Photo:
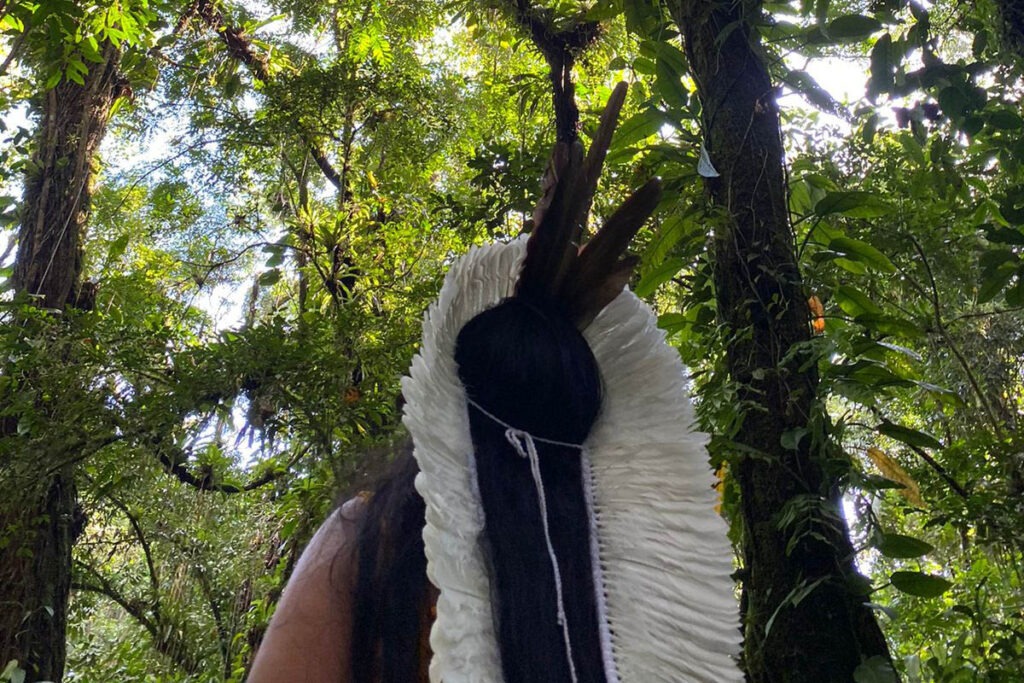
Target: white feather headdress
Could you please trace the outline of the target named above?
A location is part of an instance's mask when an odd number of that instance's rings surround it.
[[[668,346],[649,307],[625,290],[582,331],[598,362],[604,385],[603,407],[585,445],[593,482],[589,495],[599,568],[599,604],[603,609],[608,683],[723,682],[743,680],[735,662],[739,647],[738,612],[731,579],[732,557],[724,522],[714,510],[715,496],[704,450],[706,436],[693,430],[694,416],[687,394],[685,371],[675,350]],[[475,316],[513,294],[526,252],[526,240],[477,248],[458,261],[448,273],[438,301],[426,312],[421,347],[402,386],[406,403],[404,421],[412,437],[420,471],[415,486],[426,502],[425,547],[429,579],[440,591],[430,642],[433,654],[429,672],[432,683],[502,683],[501,663],[494,625],[488,574],[482,543],[484,518],[474,477],[467,400],[454,360],[455,340],[462,326]]]

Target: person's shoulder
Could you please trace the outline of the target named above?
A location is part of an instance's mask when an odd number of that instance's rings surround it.
[[[319,550],[333,550],[337,552],[354,549],[355,544],[362,519],[366,514],[369,495],[365,494],[360,494],[349,499],[334,509],[321,526],[317,529],[307,548],[315,548]]]
[[[336,519],[343,525],[353,525],[358,526],[365,514],[366,508],[372,496],[370,492],[366,491],[362,491],[346,501],[337,507],[328,519]]]
[[[365,511],[365,498],[357,496],[338,507],[325,519],[304,550],[286,587],[257,654],[249,680],[253,682],[280,680],[280,671],[290,671],[295,680],[323,682],[347,680],[348,660],[347,653],[351,637],[352,619],[350,602],[357,571],[354,555],[358,539],[358,530]]]

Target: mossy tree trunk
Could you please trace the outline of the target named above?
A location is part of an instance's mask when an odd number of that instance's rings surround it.
[[[738,389],[737,410],[742,412],[731,471],[741,489],[742,561],[744,632],[743,664],[749,681],[797,683],[850,682],[857,667],[874,656],[881,665],[890,662],[887,645],[863,594],[864,583],[854,567],[854,552],[841,514],[832,465],[838,462],[827,444],[828,420],[817,398],[818,377],[812,352],[807,299],[798,268],[788,212],[786,179],[779,116],[769,75],[749,22],[761,12],[758,3],[670,0],[669,8],[684,37],[685,49],[702,104],[702,124],[706,149],[720,176],[707,178],[706,191],[720,215],[713,237],[714,278],[719,318],[727,331],[726,370]]]
[[[119,52],[109,43],[102,50],[103,63],[91,65],[82,85],[65,80],[42,96],[42,108],[34,158],[25,181],[17,255],[12,278],[15,292],[32,294],[35,305],[61,310],[68,306],[88,307],[82,287],[82,244],[90,206],[91,185],[97,153],[115,100],[121,95],[123,86],[118,70]],[[71,551],[76,529],[76,491],[74,465],[61,464],[74,461],[73,454],[61,452],[28,452],[28,441],[17,434],[16,420],[5,420],[3,427],[6,456],[21,464],[18,481],[7,482],[0,508],[0,634],[0,659],[5,664],[14,658],[27,673],[27,681],[59,681],[64,673],[67,611],[71,577]],[[31,392],[31,376],[19,378]],[[61,420],[60,415],[44,415],[45,420]],[[54,363],[74,362],[67,358],[53,358]]]

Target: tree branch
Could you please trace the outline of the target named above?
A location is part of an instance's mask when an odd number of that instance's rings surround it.
[[[310,450],[311,446],[308,445],[298,451],[286,464],[284,468],[278,469],[267,468],[261,475],[240,486],[218,482],[214,478],[212,469],[205,467],[201,467],[199,477],[192,473],[182,462],[173,460],[165,454],[160,454],[159,459],[166,472],[173,475],[182,483],[202,491],[215,491],[226,494],[233,494],[252,491],[262,487],[286,475],[295,464]]]
[[[175,629],[161,620],[156,622],[148,618],[144,610],[145,606],[124,596],[108,581],[91,567],[80,561],[75,561],[76,566],[82,571],[90,575],[96,583],[78,579],[72,580],[71,589],[99,594],[111,600],[121,607],[148,632],[157,651],[168,658],[181,668],[190,673],[195,672],[199,667],[197,659],[189,652],[187,644],[182,639],[174,637]]]
[[[916,287],[922,295],[929,300],[933,310],[933,316],[936,327],[946,344],[957,360],[965,374],[996,436],[1003,440],[1002,429],[997,418],[969,364],[950,335],[943,320],[940,304],[940,299],[936,282],[928,259],[922,247],[915,237],[910,234],[909,238],[915,249],[926,271],[931,288],[930,293],[924,291],[922,287],[915,282]]]
[[[969,494],[963,486],[953,478],[945,468],[923,449],[912,444],[905,444],[923,460],[959,495],[965,500],[969,498]]]
[[[554,14],[550,9],[533,5],[529,0],[502,0],[499,5],[522,31],[526,33],[545,59],[549,67],[556,121],[556,138],[558,142],[572,143],[578,139],[579,123],[579,110],[575,100],[575,91],[572,76],[572,70],[576,57],[599,38],[602,30],[599,22],[586,20],[581,17],[569,21],[564,29],[557,26]]]
[[[9,53],[0,66],[0,77],[4,76],[11,64],[19,54],[21,47],[25,40],[26,32],[18,35],[11,45]],[[0,17],[3,17],[3,11],[0,9]]]
[[[211,0],[198,0],[196,13],[203,21],[205,25],[217,33],[226,47],[230,56],[246,65],[255,78],[264,84],[269,84],[272,79],[267,58],[253,49],[251,38],[246,34],[244,29],[228,25],[224,16]],[[301,124],[297,124],[301,138],[329,182],[341,191],[341,176],[329,161],[323,149],[312,140],[308,132],[301,129]]]
[[[195,563],[190,563],[192,572],[199,584],[215,623],[218,635],[219,647],[222,659],[222,665],[226,668],[230,668],[230,648],[232,636],[225,623],[221,609],[214,593],[213,587],[202,565]]]
[[[344,191],[344,184],[341,176],[327,158],[324,150],[309,140],[306,135],[303,135],[303,140],[308,145],[310,153],[317,165],[331,184],[340,191]]]
[[[149,573],[149,581],[153,596],[151,608],[159,621],[160,615],[159,581],[149,542],[142,529],[137,517],[133,515],[126,504],[111,494],[103,494],[128,520],[142,549]]]
[[[100,594],[110,599],[120,606],[141,625],[148,631],[155,641],[159,639],[159,631],[155,622],[145,613],[145,608],[149,606],[136,600],[131,600],[125,596],[94,568],[79,560],[75,560],[74,564],[83,572],[92,577],[97,583],[91,583],[77,579],[72,581],[72,589],[88,591]]]

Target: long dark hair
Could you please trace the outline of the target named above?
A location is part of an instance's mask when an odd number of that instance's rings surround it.
[[[601,408],[601,382],[596,362],[584,338],[553,303],[512,298],[484,312],[465,325],[457,339],[455,358],[468,397],[497,419],[542,439],[582,445]],[[571,679],[562,629],[558,622],[556,588],[542,523],[539,501],[528,461],[519,455],[505,437],[505,426],[471,405],[469,413],[479,489],[485,516],[486,553],[490,560],[493,610],[505,683],[565,683]],[[413,462],[376,494],[367,509],[359,542],[359,560],[352,658],[356,683],[410,683],[422,669],[420,635],[411,632],[423,624],[426,584],[422,546],[423,502],[411,487],[416,468]],[[551,540],[558,561],[574,666],[580,683],[605,683],[590,548],[590,525],[583,485],[580,449],[537,442]],[[408,581],[402,588],[388,584]]]
[[[412,445],[409,441],[401,450],[388,473],[367,504],[360,526],[357,542],[358,571],[353,602],[353,626],[350,657],[353,679],[357,683],[412,683],[418,679],[422,666],[421,632],[429,620],[426,562],[422,533],[425,521],[425,503],[413,487],[418,468],[412,456]]]

